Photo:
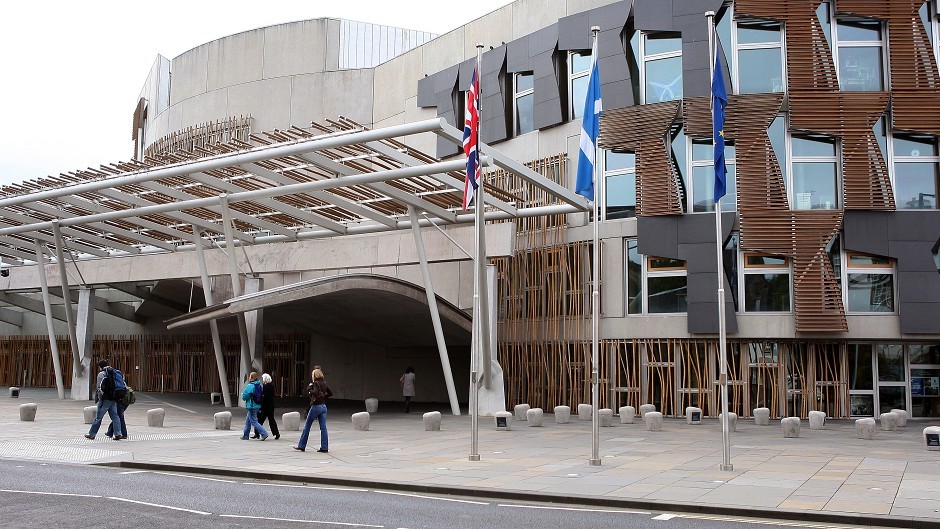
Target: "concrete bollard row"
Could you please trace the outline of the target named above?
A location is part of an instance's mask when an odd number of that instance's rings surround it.
[[[657,432],[662,430],[663,418],[662,413],[654,411],[647,411],[643,416],[643,418],[647,431]]]
[[[230,411],[222,411],[214,414],[215,429],[222,430],[231,430],[232,415]]]
[[[422,417],[425,431],[440,431],[442,418],[441,412],[437,411],[425,412]]]
[[[513,414],[507,411],[500,411],[494,413],[494,420],[497,431],[510,431]]]
[[[542,408],[531,408],[526,411],[526,420],[530,427],[541,427],[543,423],[543,416],[544,414]]]
[[[856,434],[856,438],[860,439],[874,440],[875,436],[876,426],[874,418],[863,418],[855,420]]]
[[[889,412],[897,414],[897,427],[907,427],[907,422],[909,418],[909,414],[906,410],[902,409],[893,409]]]
[[[756,425],[763,426],[768,426],[769,424],[770,412],[769,408],[764,407],[760,407],[754,409],[752,413]]]
[[[730,432],[736,432],[736,428],[738,419],[738,415],[732,412],[728,412],[728,428]],[[719,421],[723,420],[724,413],[719,414]]]
[[[527,421],[526,415],[527,411],[531,408],[529,404],[518,404],[514,406],[514,419],[518,421]]]
[[[621,424],[633,424],[635,420],[636,412],[634,406],[624,406],[619,408],[619,412],[620,420]]]
[[[613,412],[610,408],[603,408],[598,410],[598,426],[603,427],[612,427]]]
[[[282,414],[282,418],[281,418],[283,426],[281,426],[282,429],[290,431],[300,431],[300,413],[295,411]]]
[[[702,412],[701,408],[695,407],[686,407],[685,412],[687,424],[694,425],[701,424],[702,420]]]
[[[593,417],[593,408],[591,404],[582,403],[577,406],[578,417],[580,421],[591,421]]]
[[[800,417],[786,417],[781,419],[781,425],[783,432],[785,438],[800,438]]]
[[[370,416],[369,412],[358,412],[351,415],[351,419],[354,430],[363,431],[369,431]]]
[[[83,408],[83,416],[85,424],[92,424],[97,415],[97,406],[87,406]]]
[[[379,404],[379,400],[376,398],[368,398],[364,400],[365,406],[365,411],[371,414],[377,413]]]
[[[565,424],[569,423],[570,419],[570,414],[571,410],[569,406],[562,405],[558,406],[555,406],[553,410],[556,424]]]
[[[810,428],[812,430],[821,430],[825,429],[826,413],[821,411],[810,411],[808,416]]]
[[[880,419],[881,429],[884,431],[896,431],[898,426],[898,415],[892,412],[889,412],[880,414]]]
[[[20,421],[30,422],[34,421],[37,413],[38,405],[35,403],[28,403],[19,405],[19,413]]]
[[[151,409],[147,411],[147,419],[149,427],[164,427],[165,411],[163,408],[157,408],[155,409]]]
[[[640,418],[644,418],[647,413],[656,411],[656,407],[652,404],[642,404],[639,408],[639,414]]]
[[[9,395],[9,397],[14,398],[19,398],[20,393],[20,389],[19,387],[11,386],[8,391]]]

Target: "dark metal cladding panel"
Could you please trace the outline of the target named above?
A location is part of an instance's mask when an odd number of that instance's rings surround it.
[[[482,102],[481,125],[481,141],[493,143],[507,139],[509,135],[506,103],[507,97],[503,90],[511,90],[511,86],[505,86],[501,79],[505,75],[507,46],[503,45],[483,54],[482,63],[483,75],[481,81]]]
[[[592,25],[590,20],[592,11],[585,11],[574,15],[561,18],[558,23],[558,43],[559,49],[566,50],[588,50],[592,47],[590,29]]]
[[[936,280],[939,289],[940,287],[940,273],[938,273],[937,266],[932,254],[932,248],[936,241],[926,240],[922,241],[889,241],[888,246],[888,252],[880,255],[889,255],[897,259],[897,269],[899,273],[912,273],[927,272],[932,274],[931,281]],[[936,300],[940,303],[940,295]],[[926,282],[924,288],[930,285]]]
[[[506,64],[507,72],[511,73],[532,71],[534,67],[531,63],[531,57],[529,51],[529,36],[525,36],[518,39],[513,40],[506,44]]]
[[[931,303],[936,304],[937,300],[940,295],[940,286],[933,288],[928,288],[936,283],[938,274],[934,265],[934,270],[922,272],[907,272],[899,276],[898,281],[898,297],[905,309],[910,303]]]
[[[678,247],[678,216],[661,216],[657,217],[637,217],[637,249],[639,253],[646,255],[679,258]]]
[[[844,222],[844,236],[843,245],[846,250],[852,250],[881,255],[887,255],[888,250],[888,235],[889,215],[881,212],[846,211]]]
[[[528,36],[529,44],[529,56],[533,57],[542,53],[549,52],[553,52],[557,48],[559,31],[557,23],[536,31]]]
[[[707,273],[712,275],[712,283],[717,286],[717,280],[714,276],[717,265],[717,260],[716,247],[714,243],[714,235],[711,242],[703,242],[679,244],[680,257],[686,261],[689,273]],[[686,223],[680,223],[680,237]]]
[[[687,302],[689,306],[696,304],[717,302],[717,286],[714,274],[705,272],[694,272],[689,270],[688,277]],[[714,262],[711,266],[714,267]]]
[[[936,210],[923,210],[919,211],[907,210],[898,212],[891,216],[897,219],[888,224],[888,238],[892,241],[937,241],[940,237],[940,213]]]
[[[435,106],[436,100],[433,92],[434,82],[431,76],[426,76],[423,78],[419,79],[418,83],[417,102],[417,107],[422,108],[431,107]]]
[[[901,332],[907,334],[934,334],[940,332],[940,304],[936,303],[912,303],[904,305],[901,309],[901,319],[900,324]]]
[[[673,20],[672,0],[635,0],[634,5],[634,14],[635,26],[637,30],[654,31],[674,31]]]
[[[714,302],[689,304],[688,309],[688,332],[694,334],[718,334],[720,331],[718,317],[718,304],[715,300]],[[733,302],[726,301],[725,306],[725,313],[726,333],[733,334],[738,332]]]

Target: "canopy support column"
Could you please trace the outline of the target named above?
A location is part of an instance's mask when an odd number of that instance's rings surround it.
[[[87,368],[91,363],[91,359],[82,356],[77,337],[67,274],[65,268],[66,264],[63,251],[64,243],[58,221],[54,220],[52,224],[56,245],[55,249],[61,288],[63,293],[64,309],[67,323],[73,362],[73,372],[71,394],[72,400],[88,400],[91,387],[91,383]]]
[[[218,328],[217,321],[214,319],[209,321],[210,330],[220,383],[224,406],[227,408],[232,407],[230,390],[229,389],[224,357]],[[214,304],[204,252],[203,243],[199,227],[193,224],[193,236],[200,272],[205,302],[208,307]]]
[[[95,334],[94,329],[94,317],[95,313],[94,300],[94,290],[84,286],[79,289],[79,295],[77,311],[76,333],[78,344],[78,349],[83,360],[83,364],[87,361],[90,366],[93,354],[93,343]],[[89,384],[89,390],[85,398],[90,400],[93,399],[92,386]]]
[[[431,278],[426,254],[421,233],[416,210],[412,205],[408,209],[411,222],[411,227],[415,242],[424,281],[426,294],[436,340],[449,399],[453,415],[460,416],[460,409],[456,394],[452,371],[443,332],[435,294]]]
[[[34,239],[37,267],[39,274],[40,283],[45,317],[50,344],[50,349],[54,370],[57,391],[59,399],[64,399],[64,385],[57,341],[55,333],[47,279],[45,273],[44,258],[42,248],[42,244],[38,239]]]
[[[242,292],[235,252],[235,241],[233,225],[227,195],[220,195],[222,208],[223,226],[226,243],[225,253],[227,257],[233,292],[233,297],[240,297]],[[247,375],[253,368],[249,344],[246,321],[244,313],[238,313],[236,317],[239,330],[241,356],[239,380],[246,381]]]

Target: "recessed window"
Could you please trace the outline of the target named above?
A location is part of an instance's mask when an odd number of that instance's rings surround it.
[[[643,256],[638,253],[636,241],[627,241],[627,280],[628,312],[632,314],[649,313],[687,313],[687,269],[685,261],[673,258],[653,256]]]
[[[514,87],[515,127],[516,135],[524,134],[534,130],[534,75],[531,73],[516,73],[514,76]]]
[[[753,21],[741,21],[736,24],[736,63],[734,85],[738,94],[755,93],[784,92],[786,88],[786,79],[783,68],[784,64],[781,25],[775,22]]]
[[[744,312],[790,312],[790,261],[788,257],[759,253],[744,253],[744,277],[742,286],[744,294]]]
[[[606,183],[604,218],[611,219],[631,218],[636,216],[636,190],[635,153],[626,152],[604,151],[604,179]]]
[[[833,48],[834,59],[837,66],[840,86],[843,91],[884,91],[884,50],[883,27],[880,21],[864,19],[836,19],[836,23],[831,27],[832,33],[831,37],[837,43]],[[832,3],[827,3],[830,9]]]
[[[644,91],[644,103],[648,104],[682,99],[683,94],[682,67],[682,44],[681,37],[673,33],[648,33],[642,35],[642,67]]]
[[[587,93],[587,89],[589,78],[591,59],[590,52],[570,52],[568,55],[568,69],[569,75],[568,79],[569,87],[569,114],[572,119],[582,118]]]
[[[895,135],[893,139],[893,176],[896,205],[897,209],[937,209],[937,195],[940,184],[938,180],[938,168],[940,161],[936,140],[932,137]]]
[[[845,264],[847,308],[848,312],[863,313],[873,313],[894,312],[894,269],[892,260],[886,257],[859,253],[848,253]]]
[[[692,180],[691,191],[688,198],[690,203],[687,211],[698,212],[715,212],[714,193],[715,174],[714,165],[714,147],[712,142],[695,141],[692,145],[692,166],[691,170]],[[736,211],[736,204],[735,149],[733,145],[726,145],[725,151],[726,173],[726,194],[721,200],[722,211]]]
[[[790,166],[788,187],[790,191],[791,208],[795,210],[816,209],[837,209],[841,207],[839,198],[840,194],[837,146],[835,139],[821,136],[803,137],[793,136],[790,145]]]

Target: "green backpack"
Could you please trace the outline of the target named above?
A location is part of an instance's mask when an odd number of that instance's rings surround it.
[[[131,405],[136,402],[136,397],[133,390],[130,386],[127,386],[126,389],[127,390],[124,396],[119,402],[126,407]]]

